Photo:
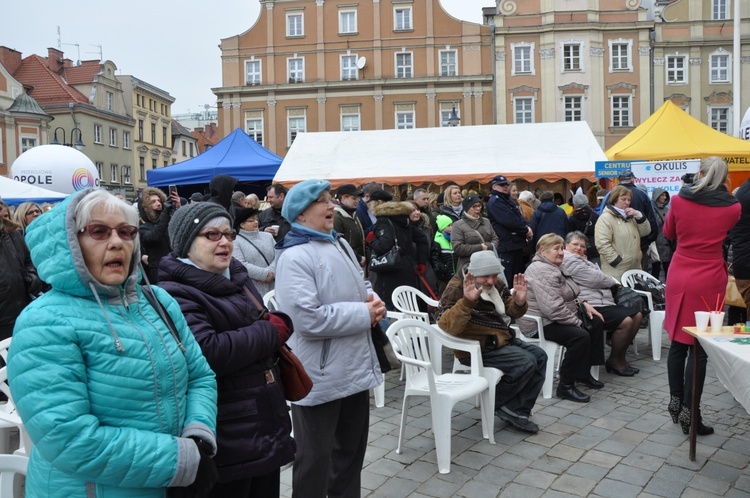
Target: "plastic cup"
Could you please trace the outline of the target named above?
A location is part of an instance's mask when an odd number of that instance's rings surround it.
[[[706,332],[708,328],[709,318],[711,313],[702,311],[696,311],[695,314],[696,327],[698,332]]]
[[[269,227],[273,230],[274,234],[274,235],[278,234],[279,229],[279,225],[272,225]]]
[[[711,330],[713,333],[717,333],[721,332],[723,324],[725,312],[710,312],[710,318]]]

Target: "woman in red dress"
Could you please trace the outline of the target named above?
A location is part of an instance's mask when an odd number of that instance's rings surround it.
[[[672,197],[669,211],[663,225],[664,236],[668,239],[677,241],[677,248],[670,265],[666,288],[666,313],[664,325],[672,342],[668,357],[668,372],[670,395],[668,410],[674,422],[680,422],[684,435],[689,433],[693,370],[694,338],[681,329],[686,326],[695,326],[694,312],[706,310],[702,297],[710,303],[715,302],[717,295],[724,296],[727,279],[727,270],[722,251],[722,243],[728,232],[738,221],[741,210],[740,204],[728,191],[725,184],[728,172],[727,164],[722,158],[712,156],[703,160],[693,184],[683,186],[678,195]],[[699,405],[706,373],[707,355],[702,349],[698,366],[697,407]],[[704,435],[713,434],[713,428],[704,425],[699,412],[697,434]]]

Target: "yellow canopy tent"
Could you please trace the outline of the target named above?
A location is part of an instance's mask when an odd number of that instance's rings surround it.
[[[750,172],[750,141],[735,138],[715,130],[692,117],[668,99],[658,110],[605,153],[610,160],[641,160],[648,161],[704,158],[715,155],[725,158],[729,166],[730,172]]]

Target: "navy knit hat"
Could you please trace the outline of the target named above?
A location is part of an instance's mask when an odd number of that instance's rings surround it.
[[[168,225],[168,231],[172,249],[179,258],[185,258],[194,240],[198,235],[202,228],[211,220],[218,217],[224,217],[231,223],[231,218],[228,212],[220,205],[213,202],[209,201],[190,204],[180,208],[175,211]]]
[[[285,196],[282,208],[282,215],[289,223],[293,223],[296,219],[309,205],[318,200],[323,191],[331,191],[331,185],[328,181],[320,179],[310,179],[299,183],[292,187]]]

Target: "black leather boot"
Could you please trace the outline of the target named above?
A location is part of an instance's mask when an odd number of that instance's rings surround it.
[[[691,409],[683,405],[678,418],[683,434],[689,435],[691,418]],[[714,432],[713,427],[705,426],[702,421],[700,410],[698,409],[696,433],[701,436],[713,434]]]
[[[682,399],[676,396],[671,395],[670,400],[668,406],[668,411],[674,423],[678,423],[678,418],[681,410],[682,404]]]
[[[590,401],[590,396],[581,392],[577,389],[573,383],[568,384],[561,382],[558,385],[556,392],[556,397],[580,403],[586,403]]]

